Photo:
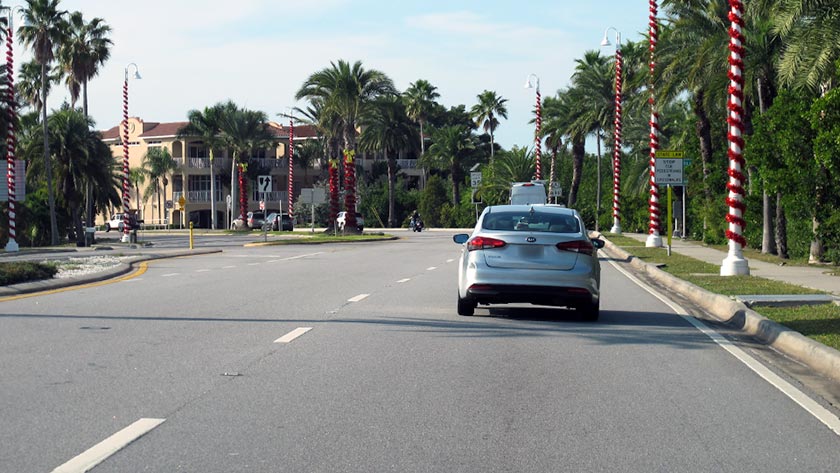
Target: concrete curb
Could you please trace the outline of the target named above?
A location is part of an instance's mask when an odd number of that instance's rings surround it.
[[[836,382],[840,382],[840,351],[824,345],[765,317],[750,309],[742,303],[734,301],[725,296],[712,293],[663,271],[655,266],[644,262],[620,248],[602,236],[606,243],[606,252],[626,262],[634,269],[646,275],[668,288],[680,293],[713,316],[712,320],[723,323],[740,330],[789,357],[805,365],[817,373]]]
[[[137,263],[146,261],[207,254],[223,252],[219,249],[182,251],[163,254],[135,255],[125,262],[120,263],[114,267],[88,275],[77,276],[68,278],[36,281],[0,287],[0,297],[5,297],[45,291],[98,282],[121,276],[130,272]]]

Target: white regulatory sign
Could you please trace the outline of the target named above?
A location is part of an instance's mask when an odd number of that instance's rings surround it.
[[[473,188],[477,187],[481,184],[482,180],[482,174],[483,173],[474,171],[470,173],[471,183],[471,187]]]
[[[658,185],[684,185],[684,177],[683,173],[684,165],[684,160],[676,158],[656,158],[656,170],[655,183]]]
[[[258,192],[270,192],[272,185],[272,177],[269,175],[259,175],[258,178]]]

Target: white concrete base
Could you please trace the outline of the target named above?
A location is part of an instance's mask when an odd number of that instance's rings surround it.
[[[123,233],[123,234],[121,238],[121,242],[125,243],[129,243],[130,241],[130,234],[128,233]]]
[[[15,252],[19,251],[19,246],[15,240],[10,239],[5,247],[5,251],[8,252]]]
[[[622,231],[620,222],[621,221],[614,217],[614,223],[610,231],[610,233],[621,235]]]
[[[740,256],[730,254],[723,260],[720,272],[720,276],[727,276],[750,275],[750,272],[747,260]]]
[[[646,247],[661,247],[663,246],[663,242],[661,236],[657,234],[649,234],[646,240]]]

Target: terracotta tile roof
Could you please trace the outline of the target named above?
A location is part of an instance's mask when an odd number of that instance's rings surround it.
[[[139,136],[142,138],[147,138],[162,137],[175,136],[181,128],[188,124],[189,122],[184,121],[182,122],[158,123],[154,123],[144,122],[144,132]]]
[[[180,128],[189,123],[185,121],[183,122],[171,122],[167,123],[149,122],[144,122],[144,132],[139,137],[145,139],[170,136],[175,136]],[[294,134],[296,138],[304,139],[317,137],[317,130],[315,126],[311,125],[296,125],[294,129]],[[275,136],[281,139],[288,139],[288,127],[274,122],[269,122],[270,129]],[[120,136],[120,131],[119,126],[115,126],[107,130],[100,131],[103,140],[118,140]]]

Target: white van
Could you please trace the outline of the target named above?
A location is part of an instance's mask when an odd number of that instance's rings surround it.
[[[542,183],[534,182],[524,182],[520,183],[513,183],[511,188],[510,199],[510,204],[516,205],[543,204],[547,203],[547,197],[545,187]]]

